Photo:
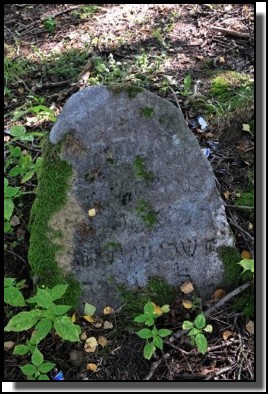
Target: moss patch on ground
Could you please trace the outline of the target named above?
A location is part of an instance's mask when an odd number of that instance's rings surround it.
[[[174,302],[175,298],[179,291],[179,289],[175,287],[170,285],[164,280],[158,277],[154,277],[149,280],[148,285],[144,288],[136,290],[131,290],[122,285],[118,286],[120,292],[125,301],[124,311],[129,318],[134,319],[138,314],[142,313],[145,304],[149,301],[153,302],[158,305],[162,306],[166,304],[171,304]]]
[[[43,285],[50,287],[59,284],[69,284],[68,288],[64,297],[61,301],[76,308],[80,293],[80,286],[77,280],[70,274],[65,274],[58,265],[55,257],[57,252],[60,250],[60,246],[51,242],[50,231],[48,224],[50,217],[56,212],[65,204],[66,200],[67,192],[72,174],[72,166],[65,161],[60,159],[59,155],[61,144],[54,146],[47,140],[43,149],[44,154],[44,158],[38,179],[38,186],[36,192],[36,198],[31,211],[29,226],[29,230],[31,234],[28,256],[29,261],[32,271],[32,275],[37,277],[39,286]]]
[[[254,319],[255,313],[255,304],[254,287],[253,282],[250,287],[247,289],[240,295],[236,298],[232,306],[233,310],[238,313],[242,313],[242,315],[248,319]]]
[[[242,273],[241,265],[236,264],[241,261],[241,257],[237,249],[232,247],[219,247],[219,253],[223,261],[225,271],[224,274],[224,278],[225,286],[230,290],[241,285],[241,283],[249,281],[252,282],[252,285],[237,297],[232,306],[235,311],[241,313],[246,317],[252,319],[254,316],[255,303],[254,290],[254,286],[252,280],[252,273],[248,271],[243,274]]]
[[[252,191],[248,192],[246,192],[242,193],[240,197],[236,199],[235,204],[239,206],[245,206],[254,207],[254,192]]]
[[[221,258],[223,262],[224,268],[224,283],[227,288],[232,288],[237,287],[241,279],[241,274],[242,270],[240,265],[236,264],[241,261],[241,258],[239,253],[237,249],[233,247],[225,246],[224,247],[220,247],[218,251]]]

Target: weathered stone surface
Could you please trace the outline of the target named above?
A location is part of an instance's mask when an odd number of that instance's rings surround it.
[[[187,127],[181,111],[167,101],[145,90],[140,92],[108,89],[102,85],[83,89],[69,99],[50,134],[50,142],[57,144],[66,136],[61,149],[61,157],[71,163],[74,172],[65,206],[51,217],[49,224],[54,230],[62,230],[63,237],[52,241],[62,245],[63,249],[57,256],[58,264],[66,271],[73,272],[83,286],[83,301],[89,302],[100,308],[109,305],[116,308],[121,302],[117,289],[118,283],[134,288],[146,286],[148,279],[157,276],[164,278],[170,285],[179,285],[188,278],[196,285],[202,297],[209,296],[223,278],[223,265],[217,250],[219,246],[233,246],[233,238],[226,220],[224,207],[216,187],[214,175],[209,162],[203,155],[193,134]]]

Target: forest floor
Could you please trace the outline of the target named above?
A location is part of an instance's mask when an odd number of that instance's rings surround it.
[[[253,5],[225,4],[122,5],[5,4],[4,28],[5,46],[5,156],[11,154],[6,145],[12,141],[10,127],[23,124],[28,132],[48,133],[69,95],[84,87],[100,83],[125,82],[141,86],[181,107],[186,120],[202,147],[211,149],[208,158],[214,170],[219,190],[226,206],[226,215],[235,236],[237,250],[241,258],[254,259],[254,12]],[[207,321],[214,326],[208,338],[208,351],[204,356],[189,344],[185,336],[165,342],[163,351],[158,353],[149,361],[143,358],[143,341],[135,334],[135,330],[125,325],[126,317],[116,313],[111,316],[113,330],[96,329],[82,319],[78,321],[88,336],[106,336],[109,344],[93,353],[85,353],[84,344],[61,341],[54,335],[47,336],[40,347],[46,359],[55,363],[68,381],[86,380],[107,381],[177,380],[182,381],[211,380],[254,380],[254,310],[245,308],[245,302],[234,297],[208,316]],[[34,193],[21,195],[16,201],[10,228],[5,234],[5,276],[25,280],[24,294],[31,297],[33,288],[28,259],[29,234],[27,229],[30,211],[34,198]],[[25,377],[19,367],[27,362],[27,357],[12,354],[12,349],[5,349],[5,381],[24,381]],[[25,173],[9,174],[17,159],[13,150],[13,159],[5,169],[5,176],[12,186],[19,186],[23,192],[33,192],[38,182],[34,170],[31,179],[21,180]],[[176,332],[190,312],[183,308],[180,294],[162,324]],[[14,142],[13,147],[20,146],[32,167],[41,154],[40,141],[37,136],[32,142],[23,140]],[[22,343],[30,336],[28,332],[6,332],[4,342]],[[19,309],[5,306],[5,324]],[[205,133],[196,121],[196,116],[202,116],[208,126]],[[204,311],[219,301],[215,296],[202,306]],[[88,366],[91,362],[98,367],[94,372]],[[247,296],[254,297],[252,290]]]

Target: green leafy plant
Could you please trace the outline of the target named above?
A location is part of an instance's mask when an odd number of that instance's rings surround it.
[[[52,288],[37,288],[37,294],[25,301],[20,289],[25,282],[20,282],[16,284],[14,278],[5,278],[5,303],[15,306],[25,306],[27,302],[34,307],[29,311],[19,312],[10,319],[4,330],[7,332],[13,331],[18,332],[33,329],[30,339],[26,341],[26,344],[18,345],[14,348],[14,354],[23,355],[31,353],[31,363],[21,367],[22,372],[30,379],[41,380],[48,380],[48,376],[44,375],[53,368],[54,364],[49,362],[45,362],[42,354],[36,346],[51,332],[54,332],[64,340],[73,342],[80,341],[79,336],[81,332],[80,326],[73,323],[71,318],[65,314],[72,308],[67,305],[63,305],[55,303],[65,294],[68,285],[57,285]]]
[[[10,221],[12,215],[15,207],[13,200],[23,194],[19,187],[17,187],[9,186],[9,182],[7,178],[4,178],[4,232],[8,232],[11,230],[11,226]]]
[[[42,380],[40,381],[50,380],[47,374],[50,371],[55,367],[55,364],[51,362],[45,362],[44,359],[43,355],[37,347],[36,346],[33,352],[32,351],[31,359],[31,363],[25,365],[21,367],[20,368],[22,372],[26,375],[28,380]]]
[[[43,23],[44,27],[51,33],[53,34],[55,31],[56,27],[56,23],[54,18],[50,16],[44,20]]]
[[[183,91],[180,93],[184,96],[189,96],[191,93],[190,88],[192,83],[192,79],[190,75],[188,75],[184,78],[183,85]]]
[[[26,301],[25,303],[24,297],[20,290],[22,289],[26,281],[25,280],[19,281],[21,282],[16,283],[16,280],[13,278],[4,278],[4,302],[9,305],[17,307],[21,307],[26,306]]]
[[[239,264],[243,269],[242,274],[243,274],[248,271],[251,271],[253,274],[253,278],[254,276],[254,260],[252,259],[244,259],[242,260],[236,264]]]
[[[189,330],[188,334],[187,334],[190,338],[192,345],[196,345],[198,350],[204,355],[207,351],[207,340],[203,333],[201,332],[203,331],[211,333],[213,329],[212,325],[208,324],[207,326],[206,321],[206,319],[203,313],[198,314],[193,322],[187,320],[183,322],[182,329],[185,330]]]
[[[166,337],[172,333],[172,331],[168,329],[157,329],[155,325],[155,320],[164,313],[170,312],[169,305],[165,305],[160,308],[160,307],[150,301],[145,304],[144,309],[144,313],[139,315],[133,320],[138,323],[143,323],[149,327],[153,326],[152,329],[146,328],[139,330],[136,334],[141,338],[146,340],[146,344],[143,351],[144,358],[150,359],[158,347],[161,351],[163,348],[163,340],[162,338]]]
[[[32,193],[31,191],[24,192],[20,186],[14,186],[10,185],[10,178],[20,176],[19,184],[23,184],[30,180],[34,175],[38,173],[40,166],[42,162],[42,158],[38,158],[34,161],[31,155],[27,149],[22,150],[21,147],[16,144],[18,141],[24,143],[33,142],[35,136],[44,136],[44,133],[39,132],[27,133],[25,127],[17,125],[10,128],[10,135],[12,139],[5,143],[5,156],[4,173],[8,176],[4,178],[4,232],[6,233],[12,231],[10,220],[12,216],[15,207],[14,200],[22,195]]]
[[[157,220],[157,214],[153,209],[150,203],[144,200],[140,200],[137,204],[136,209],[137,214],[140,219],[150,228],[152,228],[155,224]]]

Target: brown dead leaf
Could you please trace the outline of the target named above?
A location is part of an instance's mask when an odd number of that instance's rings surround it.
[[[185,309],[191,309],[193,306],[193,302],[189,300],[183,300],[182,302]]]
[[[226,200],[228,200],[231,194],[229,191],[227,191],[223,193]]]
[[[229,338],[233,336],[233,333],[231,331],[227,330],[225,330],[222,335],[222,336],[225,341],[229,339]]]
[[[224,57],[220,56],[219,59],[219,63],[223,64],[224,62],[225,64],[225,60]]]
[[[205,134],[204,132],[204,137],[209,138],[213,138],[214,136],[215,135],[211,132],[206,132]]]
[[[4,351],[8,351],[12,349],[13,349],[14,345],[15,347],[15,342],[11,341],[8,341],[4,342]]]
[[[192,281],[187,280],[189,281],[184,282],[180,287],[181,291],[185,294],[188,294],[194,291],[194,288],[191,282]]]
[[[106,337],[102,336],[101,335],[98,339],[98,344],[102,346],[103,347],[105,347],[107,345],[107,341],[108,342]]]
[[[96,372],[97,368],[97,365],[93,363],[89,363],[88,365],[87,363],[86,369],[93,371],[91,372]]]
[[[15,215],[11,218],[10,222],[11,226],[15,227],[16,226],[20,224],[20,219]]]
[[[200,55],[198,55],[195,57],[199,60],[204,60],[204,56]]]
[[[109,306],[105,307],[103,310],[103,314],[108,315],[112,314],[113,312],[114,314],[114,309]]]
[[[87,338],[87,334],[84,330],[80,336],[81,341],[82,340],[86,340]]]
[[[16,236],[18,241],[20,241],[24,240],[25,236],[25,230],[21,227],[20,226],[16,232]]]
[[[242,251],[240,257],[241,255],[241,259],[249,259],[250,261],[251,257],[251,253],[249,251],[245,250]]]
[[[250,334],[254,335],[254,323],[253,321],[249,321],[246,325],[246,329]]]
[[[96,328],[101,328],[102,327],[102,323],[98,322],[92,325]]]
[[[217,291],[216,289],[212,297],[212,298],[218,300],[224,297],[225,293],[225,290],[221,289],[217,289]]]
[[[113,328],[113,323],[112,323],[108,321],[104,321],[103,328],[105,329],[109,329]]]

